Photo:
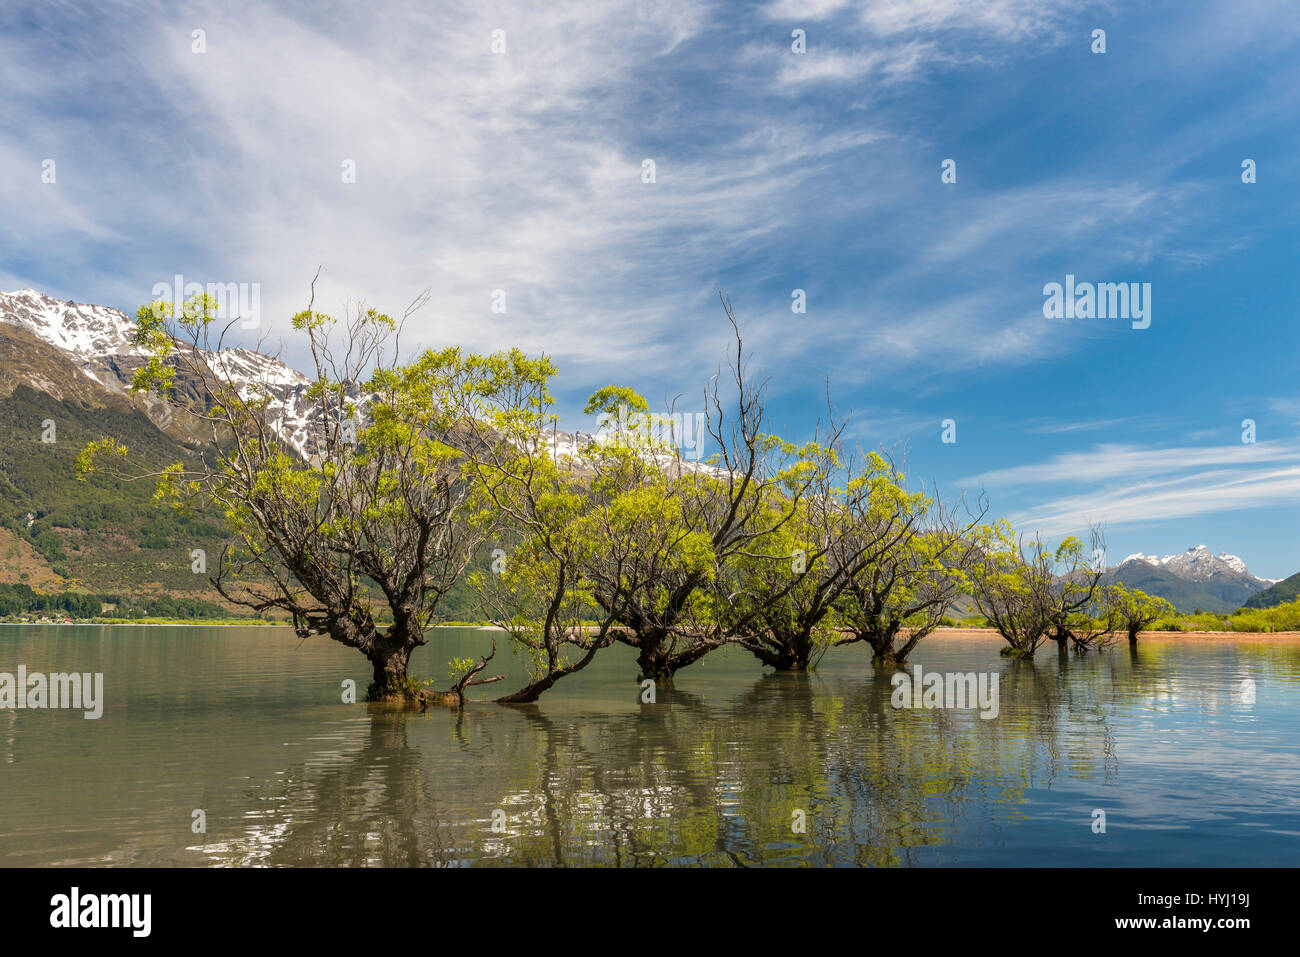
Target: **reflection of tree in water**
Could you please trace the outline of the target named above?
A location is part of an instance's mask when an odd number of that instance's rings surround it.
[[[1300,644],[1269,644],[1250,641],[1228,641],[1203,644],[1174,640],[1142,641],[1125,656],[1112,658],[1111,665],[1117,690],[1126,694],[1142,707],[1161,711],[1192,707],[1216,711],[1253,704],[1253,698],[1244,694],[1240,684],[1243,680],[1266,676],[1269,681],[1284,684],[1300,683]]]
[[[680,689],[640,714],[578,726],[546,719],[540,711],[529,714],[544,742],[539,801],[555,812],[548,835],[540,828],[518,836],[517,859],[551,863],[884,865],[918,863],[917,848],[930,847],[927,863],[943,859],[942,847],[962,828],[983,841],[998,827],[998,807],[1020,803],[1043,759],[1044,742],[1059,753],[1060,713],[1071,714],[1080,705],[1052,701],[1048,727],[1002,727],[979,719],[974,712],[896,711],[891,707],[889,678],[872,676],[845,682],[825,682],[810,674],[780,673],[764,676],[736,701],[712,706]],[[1093,730],[1088,756],[1075,744],[1067,756],[1076,770],[1085,758],[1094,766],[1105,765],[1108,734]],[[791,828],[796,810],[806,814],[806,834]],[[523,780],[515,796],[538,793]],[[555,839],[557,821],[565,821],[566,839]]]
[[[527,809],[511,818],[513,852],[507,862],[574,865],[599,864],[648,866],[732,862],[723,833],[728,775],[719,760],[719,734],[712,721],[712,712],[702,699],[679,688],[660,694],[656,705],[643,705],[637,714],[556,720],[537,707],[519,711],[535,737],[538,766],[518,779],[502,803]],[[518,828],[520,821],[537,823],[533,828]]]
[[[1113,767],[1113,740],[1098,693],[1074,688],[1059,675],[1044,675],[1029,662],[1003,662],[999,718],[983,720],[976,711],[914,710],[892,708],[890,675],[843,681],[806,692],[781,674],[757,685],[742,710],[777,723],[795,715],[796,727],[781,729],[797,745],[784,751],[771,779],[792,784],[791,792],[764,803],[808,801],[809,835],[803,850],[790,856],[812,865],[890,865],[939,862],[956,856],[944,849],[955,843],[993,844],[1008,810],[1022,804],[1027,787],[1048,785],[1063,761],[1076,777]],[[769,826],[762,837],[766,846],[791,845],[788,816],[755,814]]]
[[[272,809],[259,817],[270,820],[249,826],[240,840],[206,843],[206,852],[226,863],[280,866],[444,866],[456,860],[450,832],[439,823],[438,804],[420,765],[420,752],[407,744],[407,724],[416,717],[394,712],[371,714],[360,748],[341,752],[324,766],[298,766],[285,772],[270,795],[260,791],[249,796]]]
[[[629,713],[550,714],[542,707],[468,709],[460,714],[372,713],[359,749],[291,770],[269,796],[260,790],[255,797],[270,809],[242,839],[207,849],[217,859],[245,863],[391,866],[477,864],[585,865],[902,865],[960,860],[960,846],[989,846],[1030,787],[1047,787],[1063,770],[1075,777],[1114,773],[1113,740],[1103,707],[1112,675],[1090,662],[1000,662],[1000,716],[986,722],[974,711],[892,709],[888,674],[834,680],[804,673],[767,674],[737,696],[709,701],[679,688]],[[504,811],[505,833],[492,832],[492,812]],[[792,830],[795,810],[806,813],[806,833]]]
[[[1054,665],[1032,659],[1003,661],[1000,673],[1001,714],[990,723],[1018,732],[1020,737],[1037,745],[1024,751],[1023,777],[1025,786],[1048,787],[1064,772],[1075,778],[1090,779],[1100,769],[1103,782],[1114,783],[1119,769],[1113,730],[1108,719],[1108,703],[1113,695],[1109,673],[1102,663],[1113,651],[1085,657],[1074,656],[1068,651],[1057,651]]]

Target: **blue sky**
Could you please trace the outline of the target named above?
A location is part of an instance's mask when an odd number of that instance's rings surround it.
[[[580,410],[591,390],[613,380],[692,411],[727,342],[716,287],[731,295],[757,371],[769,377],[771,422],[790,437],[806,437],[823,408],[824,377],[855,442],[905,450],[910,473],[950,490],[985,488],[995,512],[1052,538],[1104,522],[1109,555],[1174,552],[1201,543],[1242,556],[1257,575],[1279,578],[1300,570],[1300,393],[1296,373],[1300,19],[1286,2],[1078,4],[1042,0],[714,3],[260,3],[27,4],[10,0],[0,17],[0,285],[133,310],[178,272],[190,281],[260,283],[263,331],[278,338],[322,265],[318,302],[337,309],[348,296],[397,314],[426,287],[432,298],[410,323],[409,343],[548,351],[560,365],[563,427],[593,429]],[[1151,283],[1151,327],[1114,319],[1045,319],[1043,287],[1072,273],[1081,281]],[[806,290],[807,313],[791,312],[792,289]],[[941,443],[942,419],[956,420],[956,443]],[[1242,183],[1243,159],[1256,161],[1257,183]],[[943,160],[956,161],[956,183],[940,182]],[[506,313],[490,311],[494,289],[506,290]],[[1257,442],[1242,443],[1242,420],[1255,420]],[[1106,53],[1092,53],[1094,29],[1106,30]],[[40,182],[45,159],[56,161],[56,182]],[[792,51],[794,29],[806,31],[806,53]],[[642,182],[643,160],[655,161],[655,182]],[[504,30],[505,52],[492,52],[493,30]],[[344,161],[355,162],[356,182],[343,183]]]

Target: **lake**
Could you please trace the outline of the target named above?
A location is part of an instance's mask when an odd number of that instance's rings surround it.
[[[998,639],[939,635],[922,642],[910,663],[928,671],[996,673],[1001,707],[991,721],[972,710],[895,709],[889,675],[874,675],[863,645],[834,649],[811,675],[771,674],[749,655],[731,648],[679,673],[677,688],[643,704],[631,650],[615,647],[528,707],[505,707],[477,700],[518,686],[523,669],[504,646],[497,657],[510,679],[475,690],[464,712],[392,713],[342,701],[342,681],[353,679],[362,695],[371,675],[363,656],[318,637],[302,643],[283,627],[0,626],[0,672],[103,672],[105,701],[98,721],[71,710],[0,710],[0,865],[551,866],[1293,865],[1300,862],[1300,644],[1157,641],[1062,658],[1051,645],[1031,663],[1001,659]],[[492,632],[444,627],[413,658],[412,673],[446,681],[447,659],[486,652]],[[199,810],[207,832],[194,833]]]

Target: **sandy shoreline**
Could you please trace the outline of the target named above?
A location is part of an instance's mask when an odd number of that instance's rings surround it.
[[[1146,642],[1213,641],[1225,641],[1251,643],[1290,644],[1300,642],[1300,632],[1276,632],[1270,633],[1222,631],[1218,632],[1184,632],[1150,631],[1140,633],[1139,644]],[[931,637],[948,637],[974,640],[979,639],[1004,641],[994,629],[954,628],[938,628]],[[1127,644],[1127,639],[1123,634],[1116,637],[1117,644]]]

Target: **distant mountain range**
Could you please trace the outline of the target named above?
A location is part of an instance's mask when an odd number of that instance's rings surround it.
[[[148,353],[131,342],[136,322],[123,312],[107,307],[56,300],[28,288],[14,293],[0,293],[0,321],[27,332],[57,349],[82,375],[108,395],[126,397],[141,408],[161,430],[183,440],[189,438],[166,405],[128,392],[134,372],[148,360]],[[277,359],[252,350],[229,347],[214,356],[209,365],[235,383],[258,387],[273,398],[268,409],[283,440],[301,453],[310,453],[315,431],[312,427],[319,410],[304,398],[311,381]],[[42,391],[51,391],[49,379],[34,378],[24,366],[4,370],[4,377],[12,383],[24,382]],[[178,388],[192,391],[190,398],[201,403],[206,397],[197,394],[198,383],[188,383],[178,376]]]
[[[1251,575],[1243,559],[1226,553],[1215,555],[1205,544],[1188,548],[1185,552],[1159,557],[1138,553],[1127,557],[1118,565],[1108,569],[1103,579],[1104,583],[1118,582],[1170,601],[1180,612],[1200,611],[1219,613],[1231,612],[1247,604],[1250,599],[1267,591],[1276,582]]]
[[[59,396],[68,386],[85,393],[86,388],[127,399],[144,411],[159,429],[183,441],[193,439],[165,404],[130,392],[131,377],[148,360],[148,353],[131,342],[136,322],[118,309],[57,300],[30,289],[0,294],[0,320],[56,348],[81,374],[71,382],[37,373],[34,367],[22,362],[0,371],[0,382],[8,381],[8,392],[18,383],[25,383],[40,391]],[[319,407],[305,397],[312,381],[273,356],[242,348],[228,348],[207,357],[207,363],[221,378],[271,396],[268,408],[269,419],[283,441],[309,459],[319,437],[324,435]],[[597,435],[546,428],[539,437],[541,447],[554,450],[556,455],[582,459],[582,449]],[[707,465],[680,456],[667,448],[647,448],[646,455],[662,463],[677,461],[683,469],[710,469]],[[199,405],[208,397],[198,394],[198,382],[187,383],[178,370],[177,388]]]

